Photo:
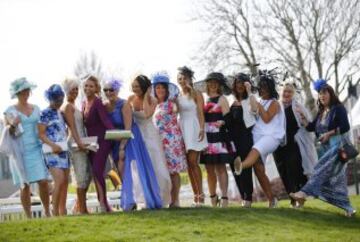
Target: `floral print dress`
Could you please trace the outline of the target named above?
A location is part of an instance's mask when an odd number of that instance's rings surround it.
[[[177,113],[173,111],[176,104],[172,101],[168,100],[157,105],[154,117],[155,121],[155,124],[159,130],[160,135],[161,137],[168,169],[171,174],[180,172],[186,169],[186,163],[185,146],[182,135],[180,127],[177,121]]]
[[[40,113],[40,119],[39,123],[45,125],[46,125],[46,135],[53,143],[60,142],[66,142],[67,140],[66,126],[62,114],[57,110],[51,108],[47,108]],[[44,154],[46,163],[49,168],[54,168],[69,169],[69,156],[67,151],[63,151],[58,154],[51,153],[47,154]]]

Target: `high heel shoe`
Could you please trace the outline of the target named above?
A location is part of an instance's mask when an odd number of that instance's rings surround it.
[[[345,216],[351,218],[351,217],[355,217],[356,213],[356,210],[352,209],[354,210],[348,211],[345,212]]]
[[[198,195],[198,207],[201,207],[205,205],[205,195],[206,194],[202,193]]]
[[[221,197],[220,206],[222,208],[227,208],[228,206],[228,197],[223,197],[225,196]]]
[[[242,172],[242,162],[240,156],[237,156],[234,161],[234,171],[235,175],[240,175]]]
[[[269,208],[277,208],[278,204],[278,200],[275,196],[269,203]]]
[[[212,207],[217,207],[219,205],[219,201],[220,201],[218,196],[216,195],[218,194],[215,194],[210,196],[211,202]]]

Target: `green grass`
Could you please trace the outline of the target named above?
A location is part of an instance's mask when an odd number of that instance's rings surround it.
[[[346,218],[341,210],[318,200],[310,200],[304,209],[290,209],[287,201],[282,201],[277,209],[266,209],[266,203],[258,203],[251,209],[244,209],[235,204],[228,209],[212,208],[207,207],[199,209],[184,208],[172,210],[166,209],[158,211],[141,211],[130,213],[117,212],[109,215],[73,216],[56,218],[0,223],[0,241],[140,241],[317,241],[360,241],[360,217]],[[360,208],[360,196],[350,198],[355,207]]]

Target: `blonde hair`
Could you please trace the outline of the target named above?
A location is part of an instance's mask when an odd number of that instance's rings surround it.
[[[294,84],[287,82],[289,83],[286,83],[284,84],[283,89],[288,88],[290,88],[293,93],[295,93],[295,88]]]
[[[76,87],[79,87],[79,81],[74,78],[67,78],[62,82],[62,86],[66,95],[73,89]]]
[[[101,92],[101,86],[99,80],[94,76],[89,76],[85,81],[85,82],[89,80],[93,82],[94,82],[94,83],[96,87],[96,92],[95,92],[98,96]]]
[[[220,83],[217,81],[218,87],[217,92],[219,95],[223,95],[223,88],[222,88]],[[206,84],[206,92],[208,96],[209,94],[209,89],[208,84],[209,86],[209,81],[207,81]]]

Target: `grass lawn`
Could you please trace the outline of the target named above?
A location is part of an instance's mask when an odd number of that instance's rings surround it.
[[[139,211],[131,213],[118,212],[107,215],[71,216],[59,218],[41,219],[2,223],[0,225],[0,241],[360,241],[360,216],[353,218],[345,218],[342,211],[318,200],[312,200],[307,202],[305,209],[290,209],[287,201],[281,201],[278,209],[268,209],[266,203],[256,203],[252,209],[244,209],[235,204],[227,209],[205,207],[200,209],[185,208],[172,210],[166,209],[158,211]],[[355,195],[351,199],[354,206],[360,210],[360,197]]]

